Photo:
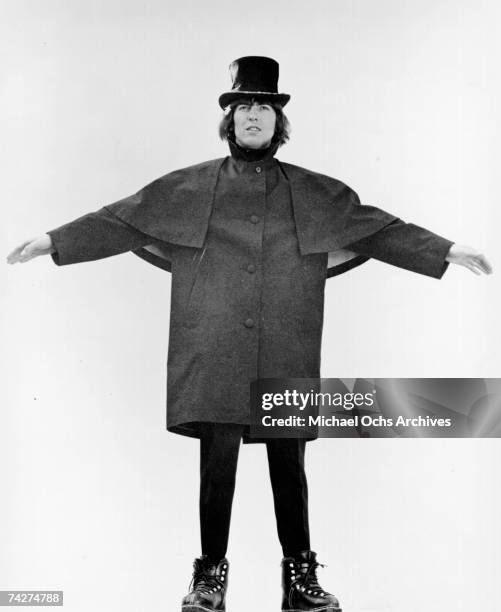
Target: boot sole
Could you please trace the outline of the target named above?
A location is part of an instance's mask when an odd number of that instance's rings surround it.
[[[321,607],[314,608],[310,608],[309,607],[308,612],[342,612],[342,609],[338,607],[327,606],[323,606]],[[305,612],[304,610],[296,609],[284,609],[280,612]]]
[[[212,608],[207,608],[203,606],[199,605],[196,605],[189,604],[185,605],[182,605],[182,612],[225,612],[225,609],[223,608],[216,611]]]

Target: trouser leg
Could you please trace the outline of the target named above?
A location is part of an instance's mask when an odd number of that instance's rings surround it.
[[[201,450],[200,455],[200,519],[202,554],[207,556],[216,563],[226,555],[238,457],[240,444],[244,427],[240,425],[209,423],[203,423],[200,427]]]
[[[284,557],[296,557],[300,551],[310,550],[310,543],[308,513],[308,498],[307,481],[304,466],[304,459],[306,442],[302,439],[271,439],[266,442],[268,457],[270,476],[272,486],[279,539],[283,550]]]

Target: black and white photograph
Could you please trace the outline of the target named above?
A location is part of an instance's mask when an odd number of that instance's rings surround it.
[[[72,612],[178,611],[183,612],[499,612],[501,417],[499,239],[501,220],[497,190],[500,87],[498,75],[500,7],[492,0],[369,1],[365,0],[164,2],[160,0],[5,1],[0,12],[4,206],[1,320],[2,326],[1,459],[4,490],[1,508],[0,606],[63,606]],[[334,402],[318,415],[318,398]]]

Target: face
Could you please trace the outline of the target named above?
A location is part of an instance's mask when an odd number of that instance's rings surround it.
[[[235,138],[237,144],[245,148],[255,149],[266,148],[271,142],[275,131],[276,117],[275,111],[270,104],[253,102],[243,103],[237,105],[233,114]]]

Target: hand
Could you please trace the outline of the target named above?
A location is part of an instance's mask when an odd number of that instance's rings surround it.
[[[493,270],[491,265],[483,254],[471,247],[457,244],[453,244],[450,249],[445,259],[448,262],[464,266],[473,272],[478,275],[485,274],[491,274]]]
[[[55,249],[53,246],[51,238],[47,233],[42,235],[25,241],[13,250],[7,257],[7,263],[12,264],[19,262],[23,263],[39,256],[54,253]]]

